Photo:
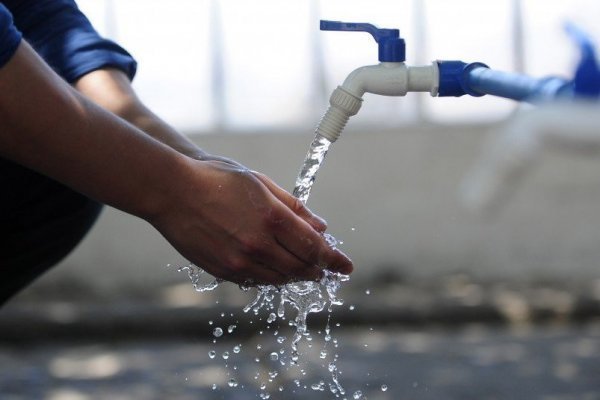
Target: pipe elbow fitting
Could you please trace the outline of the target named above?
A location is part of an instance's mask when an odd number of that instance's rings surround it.
[[[369,93],[388,96],[404,96],[407,92],[408,74],[406,65],[403,63],[380,63],[382,64],[360,67],[350,73],[342,85],[344,89],[358,97],[362,97],[365,93]]]
[[[439,84],[439,74],[436,63],[426,66],[414,66],[408,67],[404,63],[390,62],[376,65],[362,67],[355,70],[347,77],[342,86],[343,88],[360,97],[366,93],[388,96],[404,96],[409,92],[428,92],[433,96],[437,95]]]

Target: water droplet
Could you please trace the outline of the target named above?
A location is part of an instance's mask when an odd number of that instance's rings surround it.
[[[284,342],[286,338],[284,336],[280,336],[277,338],[277,342],[280,344]]]
[[[270,355],[270,359],[273,361],[277,361],[279,358],[279,356],[277,352],[272,352]]]
[[[276,376],[277,378],[278,372],[276,371],[270,371],[269,373],[269,377],[272,379],[274,379]]]
[[[356,390],[358,391],[355,391],[353,395],[353,399],[357,400],[362,398],[362,392],[360,390]]]
[[[285,389],[284,388],[283,386],[279,386],[278,390],[281,392]]]
[[[322,381],[318,382],[320,383],[316,383],[311,385],[311,389],[317,391],[324,391],[325,389],[325,383]]]
[[[351,231],[355,232],[353,231],[356,231],[356,229],[357,228],[353,227],[352,226]]]
[[[349,308],[350,311],[352,311],[356,308],[355,307],[354,305],[350,305]]]
[[[233,348],[233,352],[237,354],[238,353],[241,351],[241,345],[242,344],[238,345]]]
[[[217,388],[217,384],[212,384],[212,390],[216,390]]]
[[[386,384],[382,384],[381,387],[381,391],[385,392],[386,391],[388,390],[388,386]]]
[[[259,344],[257,344],[256,347],[257,350],[259,350],[263,347]]]
[[[226,351],[222,354],[222,358],[226,360],[229,358],[229,352]]]
[[[320,357],[321,359],[325,359],[327,356],[327,351],[323,350],[320,353]]]
[[[211,320],[210,319],[208,323],[210,324],[208,325],[213,325],[213,321]]]
[[[260,362],[260,358],[258,357],[257,357],[254,359],[256,363],[259,363]]]
[[[267,324],[268,322],[269,324],[275,321],[277,317],[275,313],[270,313],[270,314],[267,320]]]
[[[214,359],[216,355],[216,352],[213,350],[212,350],[208,352],[209,358]]]
[[[369,289],[368,288],[365,292],[366,295],[370,295],[371,293]]]
[[[261,390],[265,390],[267,385],[265,385],[267,384],[263,382],[262,384],[261,382],[260,388]]]
[[[236,325],[229,325],[228,330],[227,328],[228,332],[228,333],[232,333],[236,327]]]
[[[223,334],[223,330],[219,327],[218,327],[213,330],[213,335],[216,337],[221,337]]]
[[[228,382],[228,386],[231,387],[236,387],[238,386],[238,382],[233,378],[231,378]]]

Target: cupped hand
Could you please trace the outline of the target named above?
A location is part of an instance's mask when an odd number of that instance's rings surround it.
[[[329,246],[321,234],[326,228],[324,221],[310,212],[300,201],[279,187],[264,175],[250,171],[236,163],[217,160],[198,161],[190,159],[185,174],[175,179],[167,196],[169,200],[151,222],[181,254],[216,277],[238,283],[283,284],[293,280],[316,280],[321,277],[323,268],[347,274],[352,271],[352,263],[342,252]]]

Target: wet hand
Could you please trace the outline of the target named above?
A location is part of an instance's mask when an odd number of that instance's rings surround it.
[[[292,280],[314,280],[319,279],[325,266],[330,270],[347,274],[352,271],[352,262],[339,250],[330,248],[321,233],[327,228],[324,221],[310,212],[302,203],[261,174],[252,172],[236,164],[216,160],[198,161],[190,159],[186,175],[178,178],[168,196],[170,200],[157,216],[151,221],[182,255],[214,276],[238,283],[284,284]]]

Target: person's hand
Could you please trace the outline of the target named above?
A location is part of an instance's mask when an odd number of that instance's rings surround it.
[[[286,205],[297,215],[308,223],[315,229],[320,232],[324,232],[327,228],[326,221],[310,211],[301,201],[280,187],[267,176],[265,174],[255,171],[249,171],[254,175],[270,190],[273,195]],[[203,152],[201,158],[196,158],[205,161],[220,161],[242,169],[248,169],[244,166],[236,161],[226,157],[210,154]]]
[[[298,200],[280,188],[265,176],[228,162],[211,160],[199,161],[189,159],[189,173],[185,176],[178,177],[169,196],[172,202],[165,207],[150,221],[181,254],[216,277],[238,283],[283,284],[293,280],[316,280],[321,277],[323,267],[346,274],[352,272],[352,263],[343,253],[330,247],[321,234],[326,228],[325,222],[313,214]]]

